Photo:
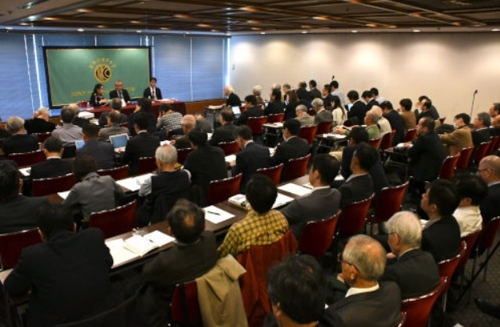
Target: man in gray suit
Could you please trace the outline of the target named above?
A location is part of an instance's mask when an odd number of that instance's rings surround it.
[[[284,208],[281,211],[287,219],[291,229],[298,240],[301,237],[305,226],[308,221],[317,221],[331,217],[335,215],[339,209],[339,205],[341,196],[340,192],[336,189],[329,188],[339,170],[340,164],[335,158],[327,154],[320,154],[315,157],[313,161],[312,166],[309,172],[309,181],[313,187],[312,193],[296,199]]]
[[[301,126],[312,125],[314,124],[314,117],[308,114],[307,109],[308,108],[304,105],[298,105],[295,110],[296,110],[296,118],[301,124]]]
[[[112,110],[109,115],[107,119],[107,124],[109,127],[102,128],[99,132],[99,137],[101,141],[108,141],[110,136],[120,134],[129,134],[129,131],[127,127],[122,127],[119,125],[121,122],[121,113],[115,110]]]
[[[319,98],[315,98],[311,103],[313,108],[316,112],[315,121],[316,125],[322,122],[332,122],[333,120],[333,116],[331,112],[326,110],[324,107],[323,100]]]

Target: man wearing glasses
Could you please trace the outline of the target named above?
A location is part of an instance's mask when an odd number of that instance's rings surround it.
[[[491,219],[500,215],[500,206],[498,205],[500,201],[500,157],[494,155],[490,155],[483,158],[480,162],[478,169],[478,174],[488,185],[488,196],[480,203],[480,210],[483,220],[485,226]]]
[[[110,99],[117,98],[119,98],[125,101],[125,103],[130,103],[130,98],[129,94],[127,90],[123,88],[123,83],[121,80],[117,80],[115,83],[115,90],[110,91],[109,96]]]

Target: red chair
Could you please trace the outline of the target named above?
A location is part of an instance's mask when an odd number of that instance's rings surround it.
[[[443,179],[449,179],[453,177],[455,171],[456,165],[460,157],[460,153],[458,153],[453,156],[447,156],[443,162],[440,171],[438,175],[438,178]]]
[[[32,165],[43,161],[46,159],[44,154],[42,150],[37,150],[35,151],[23,153],[15,153],[9,154],[7,158],[16,162],[19,167],[31,166]]]
[[[404,142],[408,142],[412,141],[416,138],[416,134],[417,130],[415,129],[408,129],[404,139]]]
[[[476,261],[479,254],[480,249],[486,249],[486,258],[484,262],[480,264],[481,268],[480,269],[484,267],[484,271],[483,280],[486,281],[487,265],[490,259],[500,244],[500,240],[496,245],[493,252],[490,251],[493,246],[497,234],[500,230],[500,217],[495,217],[489,221],[483,229],[479,237],[478,244],[476,251],[476,255],[474,259],[473,266],[473,272],[475,269]],[[479,274],[480,270],[476,273]]]
[[[378,149],[380,145],[381,141],[381,138],[374,138],[376,139],[372,139],[367,142],[376,149]]]
[[[407,313],[405,312],[401,312],[401,321],[398,325],[397,327],[404,327],[405,325],[405,324],[407,317]]]
[[[464,170],[468,168],[470,158],[475,147],[471,146],[470,147],[464,148],[461,150],[459,159],[458,160],[456,164],[456,168],[462,170]]]
[[[472,251],[475,247],[475,245],[482,231],[483,230],[479,230],[479,231],[469,234],[463,237],[462,236],[462,241],[465,241],[467,246],[464,254],[458,266],[457,267],[457,271],[461,270],[465,266],[467,262],[470,257]]]
[[[483,142],[479,144],[480,145],[476,147],[476,150],[474,158],[474,166],[476,166],[477,167],[482,159],[486,156],[490,146],[491,142],[492,141],[487,141],[489,142]]]
[[[243,176],[241,173],[236,176],[210,182],[207,194],[208,205],[211,205],[225,201],[230,197],[239,193],[241,181]]]
[[[150,173],[156,170],[157,169],[156,162],[156,158],[154,157],[142,157],[138,159],[138,175],[143,174]]]
[[[321,134],[323,134],[330,133],[332,129],[332,122],[322,122],[317,125],[316,135]]]
[[[304,229],[302,236],[300,239],[298,247],[298,252],[312,255],[317,258],[324,254],[328,249],[333,241],[334,235],[338,220],[341,214],[341,209],[334,216],[320,221],[312,221],[308,222]]]
[[[284,165],[283,163],[273,167],[265,168],[261,168],[256,171],[258,173],[268,176],[274,183],[276,185],[280,184],[280,181],[281,175]]]
[[[185,162],[188,154],[194,149],[190,148],[186,148],[184,149],[178,149],[177,152],[178,159],[177,160],[179,164],[184,165]]]
[[[495,154],[496,150],[500,147],[500,136],[494,136],[490,138],[491,143],[488,152],[488,154],[491,155]]]
[[[308,125],[301,127],[299,132],[298,137],[305,139],[308,143],[309,145],[313,143],[316,133],[318,124],[317,126],[316,124],[313,125]]]
[[[441,125],[443,124],[446,119],[446,117],[442,117],[437,119],[439,120],[439,121]]]
[[[132,231],[136,226],[136,217],[137,201],[135,200],[127,204],[114,208],[114,209],[91,213],[89,220],[89,226],[101,229],[106,237],[107,238]]]
[[[101,169],[96,172],[101,176],[111,176],[115,181],[118,180],[124,179],[129,177],[129,170],[130,170],[128,165],[125,165],[120,167],[108,169]]]
[[[365,224],[365,220],[371,203],[374,197],[373,193],[369,198],[356,202],[354,202],[346,206],[342,211],[338,225],[337,231],[337,235],[341,240],[345,240],[350,237],[361,232]]]
[[[176,326],[202,327],[202,317],[198,300],[197,285],[195,280],[181,284],[177,284],[172,295],[171,308],[171,321],[176,324]]]
[[[252,135],[257,136],[255,135],[260,135],[263,133],[263,129],[262,125],[266,123],[268,118],[265,116],[261,117],[249,117],[247,121],[247,126],[251,129],[252,133]]]
[[[343,122],[343,126],[347,127],[351,127],[352,125],[352,124],[351,120],[348,119]]]
[[[75,183],[75,179],[74,175],[70,173],[70,174],[65,175],[57,177],[51,178],[36,179],[32,180],[32,196],[43,196],[56,193],[61,192],[67,191],[71,189]]]
[[[452,277],[456,270],[456,269],[465,253],[467,249],[467,245],[465,241],[461,241],[461,246],[459,252],[455,257],[438,262],[438,267],[440,276],[446,278],[451,281]],[[443,312],[446,312],[447,293],[451,284],[452,283],[447,283],[442,290],[443,295]]]
[[[370,224],[371,224],[370,235],[373,235],[373,225],[384,222],[390,219],[394,214],[400,210],[404,195],[408,186],[409,182],[408,181],[405,183],[397,186],[391,187],[384,187],[377,196],[375,200],[375,204],[373,212],[368,219]]]
[[[309,155],[303,157],[289,160],[283,172],[283,176],[282,180],[285,181],[289,181],[303,176],[306,175],[307,171],[307,166],[311,156],[311,154],[307,154]]]
[[[38,140],[39,143],[43,143],[47,138],[51,136],[51,132],[46,132],[48,133],[33,133],[32,135],[36,136]]]
[[[7,269],[12,268],[16,266],[20,257],[22,249],[28,246],[43,242],[38,231],[38,227],[33,229],[25,230],[17,232],[5,234],[0,234],[0,257],[1,265],[2,269]]]
[[[397,130],[393,130],[389,133],[385,133],[381,138],[379,149],[380,150],[382,151],[392,147],[393,146],[393,142],[396,131]]]
[[[418,297],[405,299],[402,300],[402,311],[406,312],[407,316],[404,326],[407,327],[427,327],[428,322],[431,311],[434,304],[438,297],[439,297],[448,281],[447,277],[441,277],[439,285],[430,292],[424,295]]]
[[[271,114],[268,116],[267,123],[270,123],[283,122],[285,113],[280,113],[278,114]]]
[[[232,154],[236,154],[240,150],[239,146],[236,141],[231,141],[233,142],[222,142],[217,144],[217,146],[221,148],[224,152],[225,156],[227,156]]]
[[[242,113],[246,112],[247,109],[246,106],[241,106],[240,109],[240,113]],[[262,107],[261,109],[263,109]]]

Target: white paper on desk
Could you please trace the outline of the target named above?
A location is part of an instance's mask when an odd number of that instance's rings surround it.
[[[147,253],[159,247],[159,246],[152,242],[150,240],[139,235],[133,235],[133,236],[129,238],[124,241],[124,247],[138,255],[142,257],[143,256]]]
[[[215,224],[217,224],[232,218],[236,216],[232,214],[217,207],[212,205],[204,208],[203,209],[205,212],[205,219]]]
[[[227,163],[231,163],[231,162],[236,160],[236,155],[232,154],[234,155],[229,155],[225,157],[226,164]]]
[[[323,134],[323,137],[338,139],[344,139],[346,136],[345,135],[330,133],[326,134]]]
[[[136,254],[126,248],[125,249],[125,244],[123,239],[116,239],[118,240],[109,241],[105,243],[108,248],[113,259],[113,267],[114,267],[123,263],[127,261],[132,260],[139,257],[140,256]]]
[[[213,133],[207,133],[207,140],[209,140],[210,141],[212,137]]]
[[[24,167],[26,168],[22,168],[18,169],[24,177],[25,176],[30,176],[31,168],[32,167]]]
[[[311,189],[292,183],[289,183],[278,187],[278,189],[294,194],[298,196],[303,196],[311,193]]]
[[[157,245],[159,247],[161,247],[165,245],[175,241],[175,238],[172,237],[160,231],[156,230],[152,232],[144,235],[143,236],[143,237]]]
[[[268,148],[270,153],[270,156],[273,156],[276,151],[276,148]]]
[[[284,126],[282,122],[277,122],[273,124],[277,127],[283,127]]]
[[[117,184],[133,192],[139,190],[140,186],[146,179],[150,178],[153,174],[150,173],[138,176],[116,181]]]
[[[64,192],[59,192],[57,193],[64,201],[67,198],[70,192],[71,191],[66,191]]]
[[[282,194],[278,192],[278,194],[275,202],[272,208],[273,209],[283,206],[294,200],[294,199],[288,196]]]
[[[304,187],[311,189],[313,188],[312,184],[308,182],[308,183],[303,184]]]

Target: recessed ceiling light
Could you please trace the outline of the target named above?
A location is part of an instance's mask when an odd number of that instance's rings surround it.
[[[351,30],[351,33],[358,33],[358,31],[356,30]]]
[[[167,27],[162,27],[159,29],[164,30],[168,30],[171,28]]]
[[[264,32],[259,33],[262,35],[263,35],[267,34]]]
[[[28,2],[24,4],[17,7],[19,9],[30,9],[35,6],[48,1],[50,0],[37,0],[35,1]]]
[[[12,30],[14,28],[9,26],[5,28],[8,30]]]
[[[78,28],[77,31],[80,32],[84,32],[84,29],[82,28]]]
[[[95,27],[100,28],[104,28],[107,26],[103,25],[98,25]]]
[[[500,31],[500,29],[496,28],[495,28],[490,31],[495,32],[496,32]]]
[[[303,34],[307,34],[309,32],[305,31],[300,32]]]
[[[418,29],[414,29],[413,31],[414,33],[418,33],[421,31]]]
[[[138,30],[135,32],[139,33],[142,33],[142,30]]]
[[[135,24],[140,24],[143,22],[136,20],[131,20],[130,23]]]

